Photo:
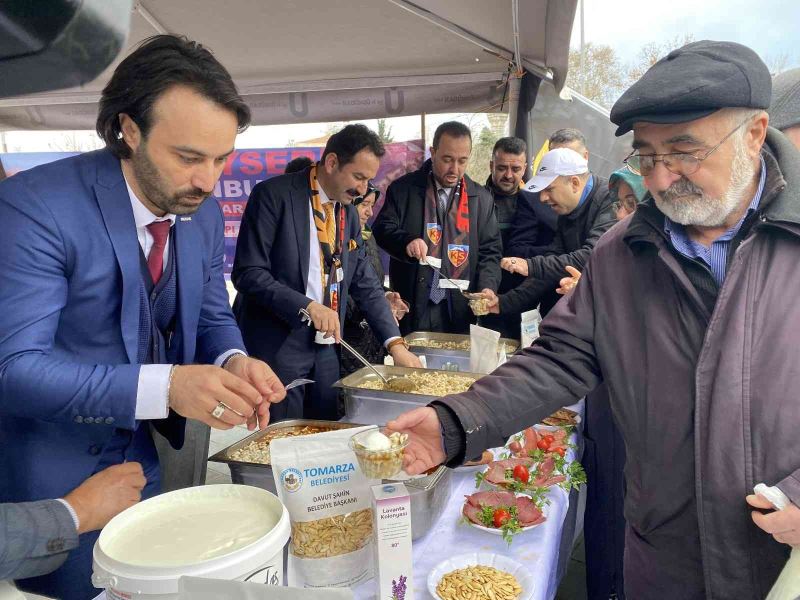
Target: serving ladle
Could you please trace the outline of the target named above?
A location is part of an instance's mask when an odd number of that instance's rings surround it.
[[[405,377],[386,377],[382,374],[364,357],[348,343],[342,338],[340,342],[342,346],[350,352],[360,361],[377,375],[383,383],[385,389],[392,391],[406,393],[413,392],[416,388],[415,382]]]

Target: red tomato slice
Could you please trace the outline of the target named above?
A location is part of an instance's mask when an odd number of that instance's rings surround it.
[[[509,511],[503,508],[499,508],[494,511],[493,516],[493,522],[495,527],[499,528],[501,527],[510,520],[511,516]]]
[[[513,478],[524,483],[528,483],[530,478],[530,474],[528,468],[523,465],[519,464],[514,467],[513,472]]]

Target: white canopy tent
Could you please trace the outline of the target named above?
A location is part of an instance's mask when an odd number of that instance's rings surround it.
[[[559,91],[565,82],[570,36],[578,0],[324,0],[228,0],[142,0],[134,3],[127,49],[99,78],[79,88],[0,99],[0,130],[93,129],[98,95],[119,60],[140,41],[157,33],[185,34],[209,47],[232,74],[253,112],[254,124],[278,124],[372,118],[442,112],[514,112],[512,86],[521,70],[550,81]]]

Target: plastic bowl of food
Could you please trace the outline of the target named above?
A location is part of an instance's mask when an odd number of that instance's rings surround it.
[[[464,297],[468,300],[469,307],[476,316],[483,316],[489,314],[489,310],[488,306],[490,301],[480,293],[470,292],[463,292]]]
[[[408,435],[397,432],[390,432],[385,428],[363,431],[351,437],[349,443],[350,447],[356,455],[359,465],[366,476],[375,479],[390,479],[402,471],[404,450],[408,444]]]

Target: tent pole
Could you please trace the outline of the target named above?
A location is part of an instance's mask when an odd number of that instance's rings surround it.
[[[511,73],[508,80],[508,89],[509,125],[508,123],[509,132],[514,132],[517,127],[517,123],[519,116],[519,109],[521,82],[521,76],[517,76]]]

